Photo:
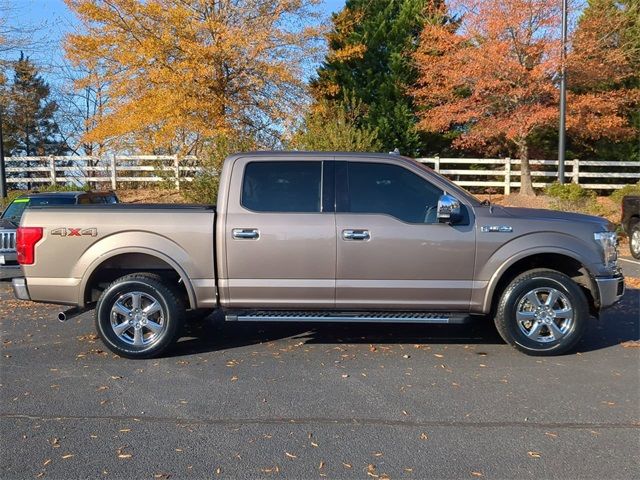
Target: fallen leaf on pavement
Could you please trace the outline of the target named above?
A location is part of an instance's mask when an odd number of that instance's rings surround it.
[[[529,457],[534,458],[541,458],[541,454],[539,452],[533,451],[529,451],[527,452],[529,456]]]

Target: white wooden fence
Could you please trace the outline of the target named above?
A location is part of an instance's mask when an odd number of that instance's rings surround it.
[[[144,184],[163,182],[179,189],[181,182],[190,182],[196,174],[202,171],[195,157],[159,156],[148,155],[126,156],[117,155],[105,157],[71,156],[53,157],[6,157],[7,182],[15,187],[34,186],[39,184],[96,185],[104,184],[112,189]],[[418,159],[463,187],[492,187],[502,189],[506,195],[520,186],[520,160],[507,158],[484,159],[431,157]],[[570,160],[566,162],[566,179],[590,189],[606,190],[617,189],[640,180],[640,162],[626,161],[619,162]],[[558,160],[530,160],[534,187],[540,187],[557,180]]]

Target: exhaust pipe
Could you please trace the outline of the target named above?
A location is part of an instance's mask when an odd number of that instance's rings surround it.
[[[73,318],[87,311],[87,308],[73,307],[72,308],[62,311],[57,314],[57,318],[60,322],[64,322]]]

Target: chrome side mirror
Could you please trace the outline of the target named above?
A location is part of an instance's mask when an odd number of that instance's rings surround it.
[[[447,223],[451,224],[455,223],[461,219],[461,206],[459,200],[453,196],[446,194],[444,194],[439,197],[437,208],[437,218],[439,223]]]

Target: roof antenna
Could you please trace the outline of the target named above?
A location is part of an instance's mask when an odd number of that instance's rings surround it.
[[[388,153],[391,155],[400,155],[400,152],[398,148],[397,147],[392,151]]]

